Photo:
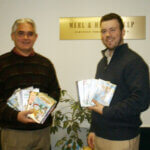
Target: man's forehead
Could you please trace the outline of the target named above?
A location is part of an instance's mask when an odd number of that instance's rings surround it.
[[[103,21],[101,24],[101,28],[104,28],[109,27],[107,28],[114,27],[119,27],[119,23],[116,19],[112,19],[112,20]]]
[[[27,23],[20,23],[22,24],[18,24],[17,29],[33,29],[33,26],[31,24]]]
[[[17,27],[16,31],[18,32],[18,31],[31,32],[35,32],[35,31],[32,25],[28,23],[21,23],[23,24],[19,24]]]

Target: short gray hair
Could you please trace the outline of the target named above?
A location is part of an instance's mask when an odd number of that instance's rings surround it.
[[[19,18],[21,19],[17,19],[14,23],[12,27],[12,31],[10,32],[12,33],[16,32],[17,29],[19,24],[26,23],[27,23],[31,24],[33,28],[35,33],[36,33],[36,27],[35,23],[32,19],[28,18]]]

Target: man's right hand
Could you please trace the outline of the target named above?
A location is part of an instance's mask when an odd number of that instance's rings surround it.
[[[33,113],[33,111],[31,110],[27,110],[29,111],[22,111],[18,113],[17,119],[18,121],[26,124],[27,123],[36,123],[33,119],[29,118],[28,115],[29,114]]]
[[[88,140],[87,138],[88,141],[87,141],[90,148],[93,149],[94,149],[94,143],[95,133],[94,132],[90,132],[88,136]]]

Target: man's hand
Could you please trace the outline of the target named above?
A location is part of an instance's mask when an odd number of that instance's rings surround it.
[[[87,108],[89,108],[89,109],[99,113],[99,114],[103,114],[103,110],[104,106],[96,101],[96,100],[93,99],[92,101],[95,105]]]
[[[27,110],[29,111],[22,111],[18,113],[17,119],[18,121],[26,124],[27,123],[36,123],[33,119],[29,118],[28,115],[29,114],[33,113],[33,111],[31,110]]]
[[[88,137],[87,141],[90,148],[93,149],[94,149],[94,143],[95,133],[94,132],[90,132],[88,136]]]

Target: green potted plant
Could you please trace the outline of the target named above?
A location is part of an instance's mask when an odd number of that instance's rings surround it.
[[[62,90],[61,92],[61,96],[59,104],[60,105],[61,103],[65,105],[65,104],[69,105],[65,108],[61,109],[57,109],[53,114],[53,124],[51,128],[51,133],[54,134],[60,130],[58,129],[62,129],[66,131],[67,133],[67,135],[58,140],[55,145],[57,147],[61,147],[62,150],[75,150],[79,148],[77,147],[81,147],[83,146],[83,142],[79,135],[81,131],[80,124],[86,121],[89,123],[90,123],[91,119],[91,112],[86,108],[82,108],[80,105],[80,104],[79,100],[75,100],[71,95],[70,96],[66,90]],[[88,134],[88,129],[86,131]]]

